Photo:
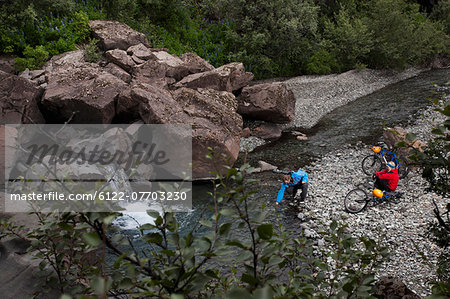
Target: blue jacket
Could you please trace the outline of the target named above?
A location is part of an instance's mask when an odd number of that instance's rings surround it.
[[[290,172],[293,179],[291,183],[287,184],[283,183],[278,193],[277,197],[277,201],[279,204],[282,200],[284,195],[284,192],[287,187],[296,185],[302,183],[308,183],[308,177],[307,173],[301,170],[296,171],[298,172],[294,172],[292,171]]]

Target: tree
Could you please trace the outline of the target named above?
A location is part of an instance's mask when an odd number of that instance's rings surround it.
[[[253,72],[259,77],[270,77],[275,74],[279,75],[298,74],[302,65],[310,53],[308,53],[310,43],[308,39],[313,38],[317,29],[317,21],[318,7],[311,1],[278,0],[274,1],[262,0],[245,1],[241,0],[222,0],[217,6],[224,8],[223,16],[227,13],[236,23],[236,30],[232,34],[231,38],[233,45],[231,49],[233,60],[243,61],[249,71]]]

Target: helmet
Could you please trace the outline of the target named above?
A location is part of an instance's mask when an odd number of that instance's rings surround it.
[[[373,146],[372,148],[373,152],[378,153],[381,151],[381,147],[377,146]]]
[[[389,167],[394,169],[396,166],[395,167],[395,162],[391,161],[387,163],[387,167],[388,165]]]
[[[374,189],[373,192],[372,192],[374,196],[378,198],[382,198],[383,196],[383,191],[379,189]]]

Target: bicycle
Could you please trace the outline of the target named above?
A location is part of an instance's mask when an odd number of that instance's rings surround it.
[[[392,199],[397,199],[401,198],[404,193],[395,191],[383,191],[376,189],[372,192],[373,196],[370,198],[366,191],[358,187],[358,188],[352,190],[348,192],[344,200],[344,205],[347,212],[355,214],[360,212],[364,210],[371,201],[375,205],[376,205],[384,201],[388,201],[392,202],[397,203],[396,201],[392,201]],[[376,197],[373,193],[377,193]],[[377,192],[374,191],[377,190]],[[381,194],[378,193],[381,192]]]
[[[386,157],[391,157],[390,162],[394,162],[398,170],[399,178],[402,179],[406,177],[409,173],[409,169],[407,163],[404,159],[399,157],[393,152],[388,151],[378,146],[375,146],[371,148],[374,153],[367,156],[362,160],[362,168],[363,172],[367,175],[371,175],[376,172],[383,170],[383,161],[385,167],[388,162]]]

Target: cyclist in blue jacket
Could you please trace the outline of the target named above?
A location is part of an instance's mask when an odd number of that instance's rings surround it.
[[[293,200],[298,189],[302,190],[300,201],[304,201],[306,197],[307,193],[308,185],[308,176],[306,172],[301,170],[296,171],[298,172],[291,171],[287,174],[283,176],[283,183],[278,193],[276,203],[277,205],[283,200],[284,194],[286,188],[292,188],[292,198]]]

